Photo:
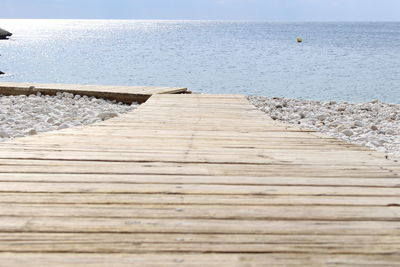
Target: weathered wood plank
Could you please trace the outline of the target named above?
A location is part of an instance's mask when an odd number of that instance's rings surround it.
[[[90,85],[64,84],[52,84],[30,83],[22,83],[0,82],[0,95],[26,95],[39,93],[50,95],[54,95],[58,92],[67,92],[75,94],[91,96],[102,98],[106,98],[111,100],[115,100],[127,103],[137,102],[142,103],[146,101],[153,94],[180,93],[186,92],[188,88],[166,87],[152,87],[130,86],[112,86]]]
[[[344,187],[332,186],[281,186],[259,185],[223,185],[201,184],[139,184],[117,183],[64,183],[42,182],[0,182],[0,193],[6,192],[8,193],[17,192],[28,193],[26,192],[37,193],[43,193],[47,192],[54,193],[95,193],[142,194],[200,194],[205,195],[209,194],[230,195],[248,195],[267,196],[280,195],[331,196],[395,196],[400,197],[400,192],[399,188],[372,187],[342,186]]]
[[[240,176],[191,176],[185,175],[181,176],[165,175],[126,175],[104,174],[61,174],[31,173],[3,173],[0,182],[41,182],[64,183],[92,183],[137,184],[188,184],[193,185],[197,184],[216,185],[234,185],[241,186],[246,185],[261,186],[265,185],[280,186],[323,186],[356,187],[398,187],[400,183],[400,178],[371,178],[361,177],[355,178],[339,177],[335,178],[325,177],[303,177],[299,176],[293,177],[270,177],[266,176],[262,177]]]
[[[0,144],[0,266],[219,266],[281,266],[361,265],[394,266],[400,261],[398,254],[400,248],[400,165],[397,159],[366,148],[323,137],[311,131],[273,121],[249,104],[243,95],[167,95],[163,88],[133,88],[140,94],[159,93],[136,110],[123,116],[89,126],[46,133],[35,136],[13,140]],[[103,87],[99,91],[117,93],[124,87]],[[82,86],[84,90],[96,90],[96,86]],[[75,89],[74,85],[68,86],[64,89]]]
[[[243,220],[297,220],[295,221],[308,220],[341,221],[400,221],[400,207],[335,207],[327,206],[323,208],[310,206],[266,206],[256,205],[248,206],[214,205],[211,203],[208,205],[158,205],[154,204],[126,205],[106,204],[108,205],[93,205],[77,204],[73,206],[64,204],[0,204],[0,212],[1,216],[32,217],[40,216],[55,217],[102,218],[151,218],[174,219],[178,218],[187,219],[220,219]]]
[[[348,266],[393,266],[400,261],[400,257],[396,254],[382,255],[368,255],[340,254],[336,255],[287,253],[255,254],[247,253],[243,254],[239,253],[174,253],[119,254],[109,254],[101,253],[97,254],[89,253],[56,253],[48,254],[26,253],[0,253],[0,260],[3,266],[7,267],[32,266],[72,266],[76,267],[99,266],[110,267],[108,266],[123,267],[144,267],[155,266],[172,267],[181,266],[200,267],[209,266],[213,267],[228,266],[252,266],[256,267],[283,266],[323,266],[327,265]]]
[[[201,175],[220,176],[224,175],[237,176],[242,176],[246,175],[263,177],[266,173],[277,176],[303,176],[308,174],[311,177],[321,176],[328,177],[344,176],[351,177],[368,177],[397,178],[400,174],[400,166],[371,166],[367,165],[355,166],[336,166],[329,163],[317,165],[275,163],[257,164],[251,164],[211,163],[157,162],[115,162],[93,161],[70,161],[48,160],[28,160],[0,159],[0,173],[59,173],[116,174],[157,174],[180,175]]]
[[[30,192],[26,193],[6,193],[2,192],[0,196],[0,203],[63,204],[122,204],[126,205],[133,204],[152,204],[175,205],[187,204],[206,205],[214,204],[217,205],[234,205],[238,206],[255,205],[274,205],[279,206],[283,205],[292,206],[319,206],[322,208],[325,206],[382,206],[387,207],[400,205],[400,198],[396,196],[338,196],[314,195],[308,196],[286,195],[270,195],[266,196],[254,195],[214,195],[210,194],[204,195],[160,194],[116,194],[90,193],[86,192],[80,193],[34,193]]]
[[[104,233],[194,233],[223,234],[269,234],[306,235],[310,234],[317,235],[392,235],[396,236],[400,235],[399,223],[395,221],[336,221],[314,220],[238,220],[212,219],[185,219],[181,218],[173,219],[124,218],[90,218],[68,217],[15,217],[1,216],[0,232],[57,232],[62,233],[67,232]]]
[[[156,252],[211,253],[309,253],[311,249],[316,254],[362,254],[366,255],[377,254],[397,254],[400,243],[399,239],[382,236],[335,236],[335,239],[330,236],[294,236],[289,237],[280,235],[215,235],[159,234],[76,234],[65,233],[61,234],[49,233],[27,233],[16,235],[12,233],[0,234],[0,250],[9,252],[70,253],[152,253]]]

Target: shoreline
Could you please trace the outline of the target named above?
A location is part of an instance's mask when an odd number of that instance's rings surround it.
[[[330,101],[321,101],[285,98],[280,97],[246,96],[253,105],[275,120],[305,129],[309,129],[343,141],[367,147],[394,156],[400,157],[400,104],[390,104],[375,100],[368,102],[354,103]],[[38,105],[43,99],[45,102],[54,97],[38,94],[26,96],[7,96],[1,95],[0,101],[4,105],[0,111],[1,119],[5,124],[0,129],[0,142],[15,137],[30,135],[46,131],[59,129],[61,125],[53,125],[49,124],[45,127],[39,118],[42,117],[48,119],[44,114],[27,114],[36,109],[41,109]],[[75,98],[75,95],[63,92],[56,95],[54,99],[58,99],[62,102],[62,106],[68,104],[74,106],[73,102],[85,100],[85,104],[91,104],[91,100],[96,98],[86,96]],[[81,114],[92,122],[99,120],[98,114],[87,117],[88,109]],[[104,105],[117,104],[116,101],[104,100],[98,100]],[[89,123],[78,122],[61,128],[66,128]],[[5,110],[10,115],[15,114],[16,118],[5,117]],[[32,108],[24,107],[23,111],[19,111],[25,104],[29,104]],[[29,116],[32,120],[34,116],[38,117],[34,119],[35,123],[29,121]],[[68,111],[60,117],[71,121],[65,117]],[[28,99],[32,99],[31,103],[26,103]],[[34,124],[40,125],[38,130]],[[116,114],[125,112],[119,110]],[[18,117],[24,119],[18,122]],[[10,104],[15,107],[11,108]]]
[[[260,96],[246,96],[252,104],[275,120],[297,126],[301,128],[315,130],[328,136],[336,138],[340,140],[370,148],[394,156],[400,157],[400,104],[391,104],[382,102],[378,100],[374,100],[370,102],[355,103],[328,101],[322,101],[306,100],[275,97],[271,98]]]

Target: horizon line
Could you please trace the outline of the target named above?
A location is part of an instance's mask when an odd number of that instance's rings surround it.
[[[93,20],[93,21],[97,20],[124,21],[204,21],[227,22],[257,22],[280,23],[289,23],[287,22],[296,23],[304,23],[327,22],[369,22],[400,22],[400,20],[268,20],[246,19],[151,19],[147,18],[145,19],[121,18],[1,18],[0,16],[0,20]]]

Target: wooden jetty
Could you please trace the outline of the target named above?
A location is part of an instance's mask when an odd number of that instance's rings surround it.
[[[138,102],[143,103],[148,100],[149,97],[155,94],[165,94],[188,93],[187,88],[175,87],[165,87],[143,86],[121,86],[99,85],[89,85],[67,84],[54,84],[32,83],[23,83],[1,82],[0,85],[0,94],[7,95],[26,95],[38,93],[38,92],[49,95],[54,95],[58,92],[67,92],[71,93],[97,97],[120,101],[126,103]]]
[[[397,158],[387,158],[384,154],[274,121],[251,105],[243,95],[155,94],[136,110],[125,115],[88,126],[50,132],[0,143],[0,266],[262,266],[398,266],[400,262],[400,164]]]

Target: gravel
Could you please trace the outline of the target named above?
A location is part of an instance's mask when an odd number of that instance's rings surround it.
[[[4,96],[0,95],[0,141],[4,141],[13,138],[26,136],[48,131],[63,129],[71,127],[86,125],[112,118],[132,110],[139,106],[135,103],[127,105],[113,101],[84,96],[69,94],[71,93],[59,93],[55,96],[41,95],[40,93],[33,95]]]
[[[302,128],[315,130],[336,138],[352,143],[364,146],[393,155],[400,156],[400,104],[390,104],[381,102],[377,99],[367,103],[349,103],[345,102],[339,103],[332,101],[326,102],[282,98],[271,98],[256,96],[251,96],[247,98],[257,107],[262,111],[267,113],[272,119],[300,126]]]
[[[376,100],[366,103],[339,103],[332,101],[326,102],[281,98],[271,98],[256,96],[247,97],[254,105],[274,119],[299,126],[303,128],[315,130],[336,138],[349,142],[365,146],[389,154],[400,156],[400,104],[388,104]],[[0,96],[0,141],[4,141],[12,138],[33,135],[43,132],[85,125],[109,119],[130,111],[138,107],[137,103],[127,105],[113,101],[59,92],[56,96],[38,95]]]

